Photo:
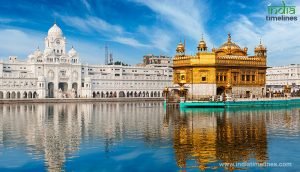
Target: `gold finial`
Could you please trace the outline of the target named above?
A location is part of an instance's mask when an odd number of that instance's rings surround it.
[[[228,42],[231,42],[231,35],[232,34],[228,33]]]
[[[181,38],[179,43],[182,43],[182,39]]]
[[[203,37],[203,32],[202,35],[202,42],[204,40]]]
[[[261,41],[262,39],[260,37],[260,46],[262,44]]]

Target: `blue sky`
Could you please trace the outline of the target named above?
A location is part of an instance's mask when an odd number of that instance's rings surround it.
[[[300,18],[298,14],[300,7],[300,1],[286,0],[286,5],[296,5],[296,12],[299,20],[295,22],[274,22],[266,21],[267,9],[268,4],[281,5],[281,0],[229,0],[225,1],[215,0],[70,0],[66,1],[56,0],[14,0],[0,3],[0,11],[0,58],[5,59],[10,55],[16,55],[23,60],[37,47],[44,48],[43,41],[47,34],[48,29],[52,26],[55,20],[63,31],[69,48],[73,45],[80,55],[82,62],[93,64],[104,64],[104,47],[106,43],[116,59],[132,64],[141,63],[143,54],[150,54],[174,56],[176,47],[180,40],[186,40],[187,54],[194,54],[198,43],[203,33],[209,49],[218,47],[227,40],[227,34],[231,32],[233,41],[242,47],[248,47],[248,55],[253,55],[254,48],[259,42],[260,37],[268,49],[268,65],[273,66],[300,62]]]

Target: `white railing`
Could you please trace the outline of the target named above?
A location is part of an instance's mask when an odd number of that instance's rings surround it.
[[[265,97],[263,98],[233,98],[229,100],[232,101],[263,101],[278,100],[284,100],[297,99],[294,97],[273,97],[271,98]],[[300,98],[299,96],[298,99]]]

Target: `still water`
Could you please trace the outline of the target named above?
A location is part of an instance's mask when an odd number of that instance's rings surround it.
[[[190,109],[183,111],[173,108],[164,109],[162,102],[136,102],[134,103],[99,103],[61,104],[28,104],[0,105],[0,171],[198,171],[202,170],[213,171],[223,171],[227,170],[246,171],[300,171],[300,108],[296,107],[283,108],[235,109],[204,109]],[[245,163],[241,165],[232,164],[225,166],[221,163]]]

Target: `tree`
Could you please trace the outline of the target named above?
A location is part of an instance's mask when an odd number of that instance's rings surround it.
[[[120,61],[117,61],[113,63],[108,63],[108,65],[112,65],[112,64],[116,65],[129,66],[131,66]]]

